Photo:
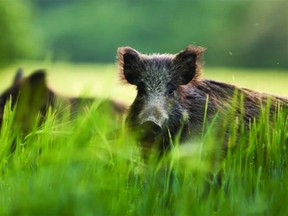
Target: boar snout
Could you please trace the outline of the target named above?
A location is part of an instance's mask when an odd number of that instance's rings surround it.
[[[162,133],[162,129],[159,125],[152,121],[147,121],[143,123],[140,126],[140,132],[142,136],[146,134],[152,138],[152,137],[156,137]]]
[[[139,116],[140,124],[144,124],[146,122],[152,122],[162,128],[165,123],[166,122],[168,117],[164,108],[164,105],[160,103],[157,101],[157,103],[150,103],[154,105],[150,105],[146,106],[140,114]]]

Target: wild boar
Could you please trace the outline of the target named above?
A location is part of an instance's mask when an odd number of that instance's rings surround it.
[[[149,55],[143,54],[130,47],[122,47],[118,48],[118,63],[121,78],[130,84],[137,86],[137,95],[128,112],[126,123],[132,131],[138,131],[138,140],[143,148],[150,148],[155,147],[162,151],[170,148],[170,142],[180,133],[180,143],[198,136],[203,132],[204,122],[210,122],[217,117],[216,125],[220,126],[224,117],[228,118],[233,110],[236,117],[241,115],[245,124],[248,126],[250,122],[257,118],[261,111],[261,107],[264,107],[270,100],[271,104],[270,111],[271,115],[276,111],[278,106],[288,106],[288,99],[260,93],[225,83],[215,81],[201,78],[201,58],[205,48],[197,46],[190,46],[176,54],[153,54]]]

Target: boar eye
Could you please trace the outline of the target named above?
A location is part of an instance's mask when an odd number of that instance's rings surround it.
[[[176,89],[174,85],[170,84],[169,84],[167,88],[167,91],[168,95],[172,97],[173,96],[175,96]]]

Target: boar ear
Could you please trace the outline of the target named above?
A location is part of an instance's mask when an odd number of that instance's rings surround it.
[[[11,84],[15,85],[20,81],[23,76],[23,72],[22,68],[18,68],[18,70],[17,70],[13,80],[13,83]]]
[[[27,90],[29,96],[30,98],[31,96],[29,104],[30,103],[36,106],[34,107],[40,106],[40,104],[43,104],[47,97],[48,93],[48,87],[46,81],[46,71],[41,69],[36,71],[29,76],[27,78],[27,84],[26,89],[29,89],[29,91]]]
[[[31,74],[28,78],[30,85],[34,86],[32,85],[34,85],[46,83],[46,74],[45,70],[41,69],[40,69],[36,71]]]
[[[178,78],[179,82],[179,85],[185,85],[187,84],[194,79],[198,78],[200,76],[201,64],[201,56],[202,54],[205,50],[205,48],[197,46],[188,46],[187,48],[176,55],[174,59],[174,64]]]
[[[128,47],[120,47],[117,52],[118,56],[118,63],[120,71],[120,76],[124,79],[125,79],[131,84],[137,85],[139,77],[139,74],[141,66],[140,53],[132,48]]]

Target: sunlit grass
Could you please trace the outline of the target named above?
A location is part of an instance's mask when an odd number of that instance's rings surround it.
[[[128,103],[132,101],[136,94],[136,88],[133,86],[125,85],[123,81],[121,81],[115,64],[103,64],[105,65],[97,64],[71,64],[67,63],[47,64],[23,63],[24,74],[28,74],[38,69],[46,69],[48,82],[50,87],[57,92],[69,96],[77,96],[82,95],[102,97],[110,97]],[[0,91],[2,91],[9,86],[12,81],[18,66],[13,66],[8,68],[0,73]]]
[[[136,88],[121,81],[116,64],[90,64],[52,63],[35,63],[23,62],[5,69],[0,74],[0,91],[2,91],[9,86],[18,67],[21,66],[24,70],[25,74],[29,74],[38,69],[45,69],[47,70],[49,86],[56,91],[65,95],[74,96],[86,94],[87,95],[105,97],[110,97],[128,103],[132,102],[136,94]],[[212,79],[237,85],[241,87],[249,88],[257,91],[279,95],[288,96],[287,79],[288,81],[288,71],[282,70],[256,69],[240,69],[218,68],[204,68],[203,77],[208,79]]]

